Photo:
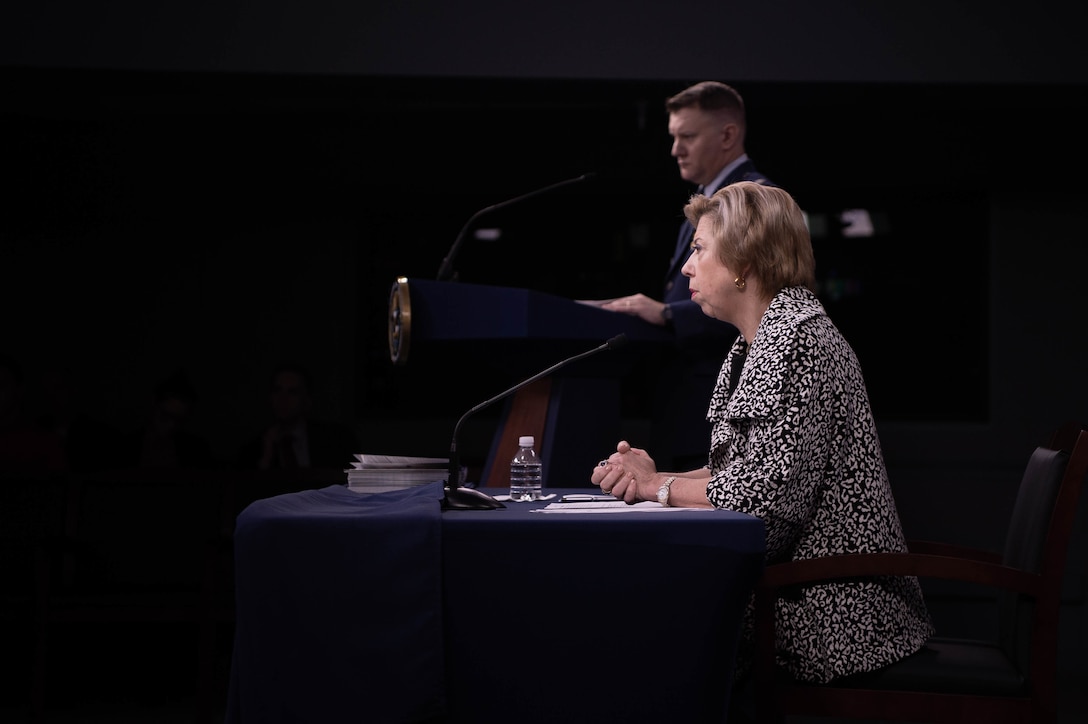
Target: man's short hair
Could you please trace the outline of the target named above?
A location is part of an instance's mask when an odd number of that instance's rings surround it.
[[[672,113],[683,108],[694,107],[709,111],[718,110],[728,110],[743,118],[744,114],[744,103],[740,94],[732,87],[724,83],[716,81],[703,81],[693,85],[668,98],[665,104],[667,112]]]

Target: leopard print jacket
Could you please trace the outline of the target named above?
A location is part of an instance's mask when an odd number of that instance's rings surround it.
[[[715,506],[751,514],[765,521],[768,563],[845,553],[905,550],[905,541],[889,481],[861,369],[854,352],[827,315],[817,297],[805,287],[782,289],[773,299],[748,350],[735,390],[729,394],[729,373],[734,355],[743,354],[744,340],[738,339],[727,356],[711,399],[708,415],[712,425],[708,498]],[[918,650],[934,633],[917,578],[882,578],[809,587],[777,602],[777,661],[798,679],[824,683],[845,675],[878,669]],[[750,664],[752,608],[748,606],[737,672],[742,676]]]

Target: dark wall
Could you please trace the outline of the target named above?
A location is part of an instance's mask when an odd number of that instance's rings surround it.
[[[710,76],[750,82],[827,82],[1082,83],[1088,80],[1088,65],[1081,33],[1086,20],[1084,4],[1063,0],[995,4],[968,0],[896,0],[874,3],[857,0],[780,0],[769,4],[694,0],[636,4],[614,0],[520,4],[491,0],[437,0],[348,2],[344,0],[270,0],[256,4],[227,0],[162,0],[153,4],[132,0],[86,3],[75,0],[13,0],[0,9],[0,64],[166,71],[197,71],[466,78],[473,77],[664,80]]]
[[[827,302],[863,358],[881,418],[910,431],[901,445],[897,426],[889,429],[889,449],[916,455],[915,439],[936,422],[957,431],[923,447],[927,455],[1002,456],[1010,439],[1041,434],[1053,410],[1013,431],[1002,407],[1010,381],[995,377],[994,361],[1011,352],[996,308],[1020,275],[997,242],[995,195],[1079,193],[1084,183],[1068,171],[1083,166],[1088,53],[1078,34],[1086,18],[1083,4],[1050,0],[1014,9],[973,2],[676,3],[640,8],[612,1],[531,7],[494,2],[288,2],[50,2],[6,3],[0,13],[5,142],[15,190],[1,231],[14,259],[6,289],[17,300],[31,289],[37,315],[17,340],[39,334],[41,317],[62,331],[25,345],[30,358],[55,356],[74,335],[93,335],[92,350],[124,350],[105,372],[88,372],[122,420],[140,414],[143,390],[180,360],[228,407],[199,412],[216,439],[231,439],[254,424],[261,402],[253,371],[302,347],[327,384],[321,395],[326,414],[343,418],[400,416],[423,400],[439,418],[474,400],[475,387],[448,385],[447,369],[389,370],[384,349],[386,294],[395,275],[432,276],[464,221],[477,208],[592,170],[599,181],[519,207],[517,214],[491,220],[505,231],[501,244],[466,244],[457,263],[463,280],[531,286],[571,296],[600,296],[656,287],[676,217],[687,193],[668,156],[661,99],[693,80],[714,76],[738,84],[750,106],[749,152],[819,220],[846,208],[870,208],[890,221],[890,230],[863,249],[830,236],[816,241],[824,281],[866,294]],[[937,327],[942,355],[963,372],[948,376],[939,360],[914,355]],[[1002,441],[986,451],[960,441],[978,431]],[[539,249],[532,272],[522,262],[524,249]],[[1039,241],[1016,238],[1001,243],[1035,250]]]
[[[502,388],[493,373],[459,382],[448,360],[416,358],[403,370],[390,365],[386,341],[389,287],[397,276],[432,278],[462,226],[477,209],[589,171],[598,176],[480,219],[503,232],[496,243],[467,238],[454,264],[464,282],[527,287],[576,299],[658,289],[688,187],[675,175],[661,102],[681,81],[410,79],[8,69],[4,129],[13,184],[4,221],[6,304],[14,311],[9,337],[28,363],[65,357],[73,348],[92,352],[74,359],[98,407],[127,425],[142,414],[143,394],[175,365],[185,366],[207,392],[197,420],[229,455],[237,440],[260,423],[263,375],[279,359],[301,356],[319,372],[322,413],[355,422],[421,416],[445,421]],[[1080,288],[1074,276],[1083,263],[1081,179],[1063,180],[1088,160],[1078,135],[1088,117],[1088,92],[1080,86],[738,83],[750,107],[749,153],[810,212],[825,303],[862,357],[891,459],[1014,459],[1061,415],[1079,416],[1084,392],[1062,395],[1034,387],[1073,372],[1083,342],[1071,339],[1060,355],[1025,354],[1019,345],[1037,314],[1052,320],[1075,308]],[[838,212],[868,208],[879,223],[876,237],[851,241],[835,229]],[[448,434],[431,435],[440,452]],[[1038,310],[1044,291],[1056,296]]]

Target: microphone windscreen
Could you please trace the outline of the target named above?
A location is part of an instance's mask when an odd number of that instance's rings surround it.
[[[623,346],[627,343],[628,339],[626,334],[622,333],[610,339],[606,343],[606,348],[610,350],[614,350]]]

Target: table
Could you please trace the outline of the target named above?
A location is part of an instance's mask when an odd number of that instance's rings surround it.
[[[671,510],[568,515],[534,512],[548,503],[510,503],[500,510],[440,512],[440,482],[403,491],[364,496],[341,485],[258,500],[239,514],[235,533],[236,637],[227,718],[228,723],[279,722],[601,722],[724,722],[741,615],[764,562],[764,528],[761,520],[736,512]]]

